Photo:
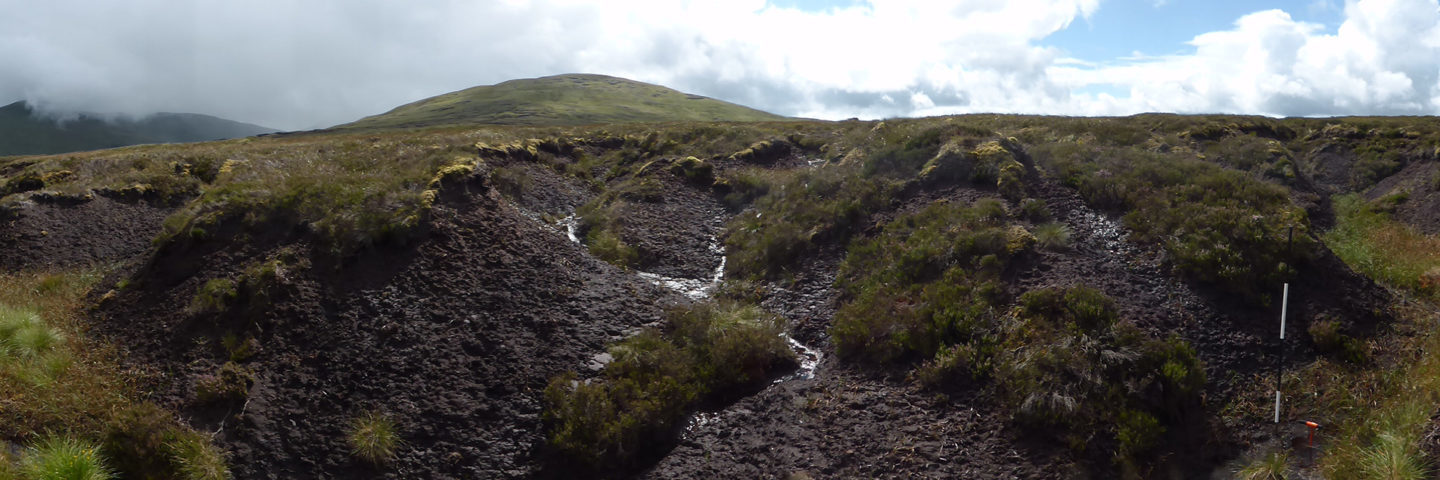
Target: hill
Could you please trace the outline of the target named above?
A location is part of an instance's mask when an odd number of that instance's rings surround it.
[[[1243,466],[1257,477],[1381,478],[1440,459],[1434,411],[1440,392],[1440,336],[1433,324],[1440,307],[1440,124],[1429,118],[1272,119],[1263,117],[1143,115],[1116,119],[972,115],[900,120],[634,124],[567,127],[488,126],[331,132],[0,159],[0,336],[0,428],[0,445],[43,446],[43,431],[90,443],[127,478],[225,478],[303,477],[388,478],[1231,478]],[[1282,425],[1271,424],[1276,365],[1284,367]],[[1315,449],[1306,448],[1304,420],[1324,424]],[[1286,341],[1275,334],[1288,284]],[[6,477],[10,448],[0,448],[0,479]]]
[[[489,86],[480,86],[425,99],[398,107],[388,112],[336,127],[341,129],[415,127],[460,124],[530,125],[575,125],[693,121],[775,121],[787,118],[750,108],[701,96],[688,94],[659,86],[610,76],[587,74],[567,74],[540,78],[513,80]]]
[[[151,143],[178,143],[217,140],[250,136],[274,132],[274,129],[199,114],[179,113],[158,113],[138,119],[122,119],[106,120],[90,115],[60,122],[36,114],[30,106],[23,101],[0,107],[0,156],[63,153]]]

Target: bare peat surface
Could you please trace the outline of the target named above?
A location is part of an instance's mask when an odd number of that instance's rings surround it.
[[[58,268],[104,264],[129,260],[140,256],[150,248],[150,242],[160,231],[163,221],[174,209],[153,206],[145,202],[127,202],[96,195],[89,200],[78,202],[57,202],[34,199],[26,202],[10,217],[0,212],[0,270],[13,271],[42,268]]]
[[[1440,234],[1440,162],[1413,162],[1399,172],[1386,178],[1378,183],[1368,191],[1365,198],[1375,200],[1394,195],[1403,199],[1393,206],[1395,218],[1412,226],[1424,233],[1432,235]]]
[[[214,239],[153,252],[128,288],[118,291],[96,310],[97,331],[129,350],[131,363],[153,370],[155,400],[178,411],[195,427],[215,433],[238,478],[533,478],[547,475],[542,391],[553,376],[566,372],[597,376],[609,345],[661,320],[667,307],[711,296],[726,254],[718,245],[728,213],[713,191],[669,174],[655,175],[659,194],[625,201],[618,234],[643,254],[634,270],[620,269],[590,256],[572,214],[598,193],[546,165],[495,160],[519,179],[508,188],[479,173],[462,185],[445,189],[424,229],[407,244],[377,246],[339,263],[325,259],[304,229],[214,231]],[[818,478],[1071,478],[1115,470],[1109,458],[1074,458],[1064,441],[1018,427],[990,387],[972,384],[941,393],[923,389],[905,377],[913,365],[859,366],[837,359],[828,334],[839,300],[834,283],[845,245],[821,244],[799,261],[788,280],[755,285],[761,306],[786,317],[803,367],[749,396],[696,413],[673,449],[635,475],[640,478],[779,478],[802,473]],[[1133,242],[1119,216],[1089,208],[1076,192],[1032,170],[1025,196],[1042,199],[1073,234],[1069,248],[1028,252],[1015,259],[1003,277],[1009,297],[1047,286],[1088,285],[1116,299],[1122,317],[1158,339],[1177,334],[1195,348],[1208,376],[1202,419],[1214,419],[1274,364],[1279,291],[1270,305],[1251,305],[1174,272],[1161,247]],[[100,199],[74,206],[34,205],[3,225],[0,241],[19,246],[0,255],[0,267],[80,263],[142,256],[167,211]],[[1306,328],[1319,317],[1341,320],[1346,330],[1368,336],[1384,326],[1389,294],[1326,252],[1302,268],[1291,295],[1287,364],[1293,367],[1314,359]],[[1202,479],[1250,446],[1270,440],[1266,418],[1197,421],[1192,431],[1170,432],[1178,444],[1158,475]],[[352,420],[370,411],[395,418],[403,443],[394,462],[380,468],[356,459],[345,439]],[[196,307],[196,294],[211,279],[243,280],[246,271],[283,259],[265,291],[240,294],[257,307],[215,312]],[[968,202],[997,195],[993,189],[952,186],[911,192],[871,218],[867,236],[896,216],[938,201]],[[217,399],[201,395],[202,385],[242,371],[243,395]],[[88,235],[105,244],[68,257],[43,252]],[[793,154],[782,162],[805,163]]]
[[[380,249],[344,266],[314,266],[285,273],[274,307],[248,325],[229,315],[194,315],[182,313],[203,279],[233,274],[252,261],[274,254],[273,249],[172,252],[173,257],[203,255],[202,270],[187,280],[157,266],[143,286],[122,293],[103,311],[100,328],[132,351],[136,359],[161,369],[160,402],[180,409],[197,427],[216,432],[237,478],[531,478],[542,469],[541,393],[552,375],[584,368],[595,354],[642,325],[660,321],[663,306],[680,297],[589,256],[562,234],[529,218],[481,185],[472,194],[450,195],[436,208],[429,231],[409,248]],[[218,340],[226,333],[255,336],[257,354],[239,363],[254,371],[254,382],[244,399],[205,403],[196,398],[196,382],[218,371],[228,356]],[[380,470],[353,458],[345,438],[353,418],[372,409],[396,418],[403,444],[395,461]],[[160,258],[156,265],[184,265],[184,258]]]

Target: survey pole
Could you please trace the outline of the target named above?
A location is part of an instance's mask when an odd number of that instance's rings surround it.
[[[1280,319],[1280,327],[1275,374],[1276,381],[1275,386],[1275,396],[1274,423],[1278,425],[1280,421],[1281,397],[1281,388],[1283,364],[1285,331],[1286,325],[1286,318],[1288,311],[1288,296],[1289,286],[1286,282],[1283,287],[1282,302],[1282,309]]]

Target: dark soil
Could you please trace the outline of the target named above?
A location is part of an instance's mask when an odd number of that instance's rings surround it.
[[[1014,427],[1003,407],[981,387],[946,394],[923,390],[903,378],[904,372],[865,371],[835,360],[827,332],[837,306],[833,282],[843,253],[834,246],[804,261],[792,282],[771,286],[761,305],[791,318],[793,336],[825,352],[815,378],[780,383],[724,409],[699,415],[679,446],[642,477],[647,478],[783,478],[797,472],[825,478],[1072,478],[1091,472],[1117,476],[1107,457],[1073,459],[1062,442]],[[1219,418],[1219,411],[1253,390],[1253,379],[1274,367],[1280,291],[1271,307],[1253,306],[1172,275],[1158,247],[1131,243],[1119,221],[1087,207],[1076,192],[1047,180],[1031,178],[1030,195],[1046,201],[1055,217],[1073,231],[1071,247],[1062,251],[1044,251],[1019,260],[1008,275],[1015,294],[1047,286],[1089,285],[1116,299],[1123,317],[1159,339],[1175,333],[1193,345],[1206,368],[1209,381],[1205,418]],[[1319,316],[1343,320],[1351,331],[1372,332],[1389,319],[1375,315],[1391,300],[1384,290],[1351,271],[1331,255],[1318,259],[1292,288],[1286,362],[1292,369],[1314,358],[1305,328]],[[1149,474],[1173,478],[1203,478],[1250,445],[1268,441],[1268,419],[1256,418],[1225,424],[1204,422],[1169,434],[1170,458]],[[968,203],[995,193],[963,186],[919,193],[871,220],[876,227],[898,215],[940,200]]]
[[[816,478],[1071,478],[1074,471],[1049,448],[1031,449],[1009,428],[1007,419],[984,398],[951,398],[939,401],[934,393],[921,391],[902,381],[877,378],[827,360],[814,380],[796,380],[779,384],[719,412],[703,416],[680,445],[641,478],[666,479],[713,478],[786,478],[789,474],[804,473]]]
[[[303,249],[303,244],[279,240],[274,249],[172,253],[176,258],[158,258],[155,264],[204,266],[189,279],[156,269],[149,282],[106,305],[100,328],[133,352],[136,361],[160,366],[159,400],[182,411],[197,427],[218,432],[217,439],[229,452],[236,478],[526,478],[538,475],[543,465],[540,393],[554,374],[585,368],[606,346],[639,326],[660,320],[662,306],[679,298],[585,254],[563,234],[526,216],[481,185],[468,195],[452,195],[436,209],[430,231],[411,248],[374,251],[343,267],[316,265],[288,272],[283,284],[283,300],[249,325],[235,319],[180,315],[203,279],[236,273],[248,263],[276,252],[280,246]],[[243,363],[257,373],[246,399],[207,405],[197,402],[193,385],[198,376],[215,372],[227,358],[216,340],[226,333],[256,336],[260,353]],[[377,469],[353,458],[345,439],[352,418],[371,409],[396,418],[404,444],[393,464]],[[182,257],[197,255],[206,261],[191,263]]]
[[[661,319],[665,306],[687,300],[636,275],[596,260],[552,222],[595,196],[591,190],[543,165],[514,163],[531,180],[506,196],[477,178],[461,188],[447,188],[425,231],[407,246],[382,246],[338,263],[314,252],[304,231],[218,232],[215,241],[157,253],[138,271],[135,284],[100,306],[97,329],[130,350],[132,362],[153,367],[158,401],[177,410],[196,427],[211,431],[229,452],[236,478],[527,478],[555,476],[545,451],[541,392],[554,375],[571,371],[592,376],[607,345]],[[638,475],[644,478],[781,478],[800,472],[819,478],[1070,478],[1113,474],[1109,459],[1074,458],[1060,441],[1014,427],[1008,412],[981,385],[943,393],[923,390],[904,378],[905,368],[889,370],[845,364],[835,358],[827,335],[838,301],[833,285],[844,246],[823,244],[782,283],[757,286],[762,306],[787,316],[793,337],[825,353],[814,379],[784,379],[748,397],[698,416],[675,448]],[[1116,299],[1124,319],[1159,338],[1177,334],[1195,347],[1208,373],[1207,419],[1254,390],[1253,381],[1275,364],[1279,285],[1270,306],[1254,306],[1174,275],[1159,248],[1131,243],[1116,219],[1088,208],[1074,191],[1032,174],[1029,196],[1043,199],[1074,235],[1068,250],[1030,253],[1016,260],[1005,276],[1014,294],[1045,286],[1089,285]],[[718,260],[709,247],[728,215],[711,190],[662,172],[663,200],[629,203],[621,230],[624,239],[647,253],[638,270],[681,278],[709,278]],[[1388,294],[1327,254],[1304,268],[1291,293],[1287,365],[1297,366],[1314,357],[1305,328],[1317,317],[1341,319],[1347,330],[1370,335],[1387,322]],[[1201,477],[1268,433],[1265,419],[1254,418],[1171,433],[1173,453],[1156,476]],[[286,264],[265,309],[238,305],[223,314],[196,314],[188,308],[199,286],[215,277],[237,278],[250,266],[276,257]],[[351,420],[369,410],[395,417],[404,443],[393,463],[379,468],[353,458],[345,439]],[[215,373],[231,356],[220,340],[227,335],[256,338],[257,354],[237,361],[256,373],[246,397],[204,404],[196,397],[196,380]],[[995,195],[989,190],[953,186],[917,193],[871,219],[873,225],[936,200],[967,201]],[[90,232],[116,228],[87,226],[102,219],[75,217],[62,222]],[[34,213],[11,222],[8,232],[34,232]],[[90,205],[125,205],[98,199],[78,207],[35,206],[71,214]],[[154,230],[131,248],[143,253]]]
[[[620,235],[623,240],[640,251],[642,257],[636,269],[674,278],[706,279],[712,277],[719,260],[715,250],[719,245],[718,236],[727,217],[724,207],[710,190],[687,183],[684,179],[668,173],[655,175],[664,186],[664,198],[656,202],[630,202],[625,209]]]
[[[131,260],[145,253],[150,247],[151,240],[159,233],[164,219],[172,212],[173,208],[153,206],[144,202],[122,202],[95,195],[90,201],[64,202],[26,201],[11,215],[0,213],[0,268],[6,271],[98,265]]]
[[[1376,200],[1390,195],[1405,192],[1409,197],[1395,205],[1394,214],[1395,218],[1412,226],[1424,233],[1432,235],[1440,234],[1440,162],[1413,162],[1400,171],[1376,184],[1365,195],[1367,199]]]

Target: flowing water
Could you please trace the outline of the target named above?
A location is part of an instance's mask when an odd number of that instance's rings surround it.
[[[570,241],[578,244],[580,241],[577,236],[578,220],[575,214],[572,214],[559,220],[557,227],[563,230]]]

